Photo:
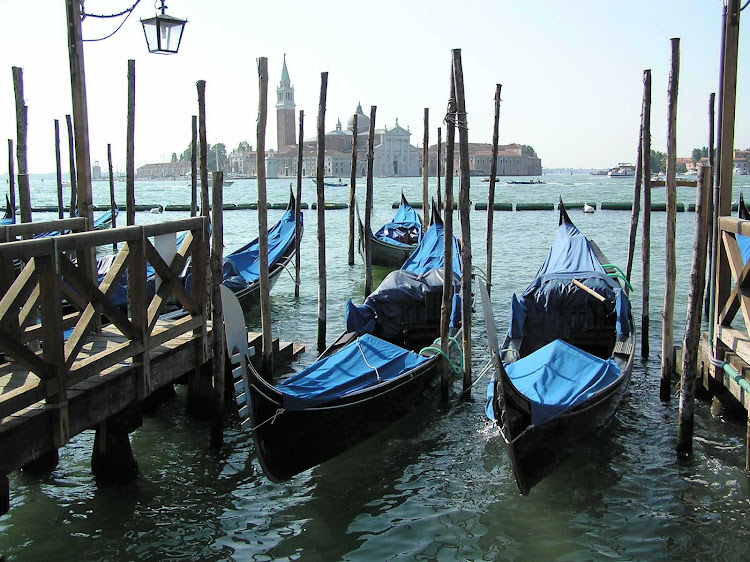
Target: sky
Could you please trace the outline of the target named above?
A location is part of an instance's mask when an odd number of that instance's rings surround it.
[[[499,142],[533,145],[545,168],[609,168],[636,158],[645,68],[652,71],[652,148],[666,152],[668,79],[671,66],[671,37],[681,38],[677,129],[677,156],[690,156],[693,148],[709,144],[708,95],[718,91],[722,0],[556,0],[476,0],[380,0],[373,2],[330,0],[217,1],[169,0],[167,14],[188,19],[179,54],[168,56],[148,54],[140,20],[155,15],[153,0],[141,0],[114,37],[84,45],[91,159],[106,167],[107,143],[111,144],[115,171],[125,171],[128,59],[136,60],[135,166],[167,160],[186,149],[191,139],[191,116],[198,113],[196,81],[206,80],[207,142],[225,143],[229,151],[245,140],[255,147],[259,95],[257,58],[268,57],[269,82],[266,148],[276,148],[275,90],[279,83],[285,53],[297,108],[305,111],[305,138],[315,136],[322,72],[328,72],[325,130],[333,130],[339,118],[344,126],[360,102],[366,115],[377,105],[376,128],[398,124],[412,131],[411,145],[422,147],[425,107],[429,109],[429,144],[435,144],[448,101],[452,49],[461,49],[470,142],[492,142],[495,86],[502,84]],[[28,161],[30,174],[55,171],[54,119],[60,119],[63,171],[67,172],[67,135],[64,115],[72,113],[65,10],[65,0],[0,0],[0,15],[4,24],[0,44],[4,64],[0,69],[0,138],[16,140],[15,104],[11,66],[23,67],[25,101],[28,107]],[[740,35],[735,147],[750,146],[750,111],[741,101],[749,99],[748,41]],[[82,23],[84,39],[96,39],[110,34],[123,20],[86,18]],[[135,0],[85,0],[85,10],[92,14],[112,14],[130,7]],[[0,157],[0,173],[7,172],[7,147]]]

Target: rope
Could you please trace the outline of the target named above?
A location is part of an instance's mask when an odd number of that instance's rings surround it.
[[[127,14],[127,15],[122,21],[118,27],[111,33],[107,36],[95,39],[82,39],[83,42],[96,42],[105,40],[111,37],[119,31],[124,24],[129,18],[132,13],[132,8]]]
[[[85,13],[86,12],[82,10],[82,17],[105,18],[112,18],[119,17],[123,15],[128,14],[133,11],[135,7],[139,4],[140,0],[136,0],[134,4],[130,7],[118,13],[114,14],[105,15]],[[82,4],[82,8],[83,10],[83,1]]]
[[[280,409],[277,409],[273,416],[270,417],[265,420],[259,424],[255,426],[249,430],[254,431],[261,427],[270,421],[272,425],[274,423],[275,423],[277,417],[285,412],[286,411],[282,408],[278,408]]]
[[[356,342],[358,348],[362,356],[365,363],[369,368],[374,370],[378,381],[382,381],[381,380],[378,369],[370,364],[367,360],[365,356],[364,352],[360,345],[359,339],[357,339]]]
[[[298,283],[295,278],[289,270],[287,266],[291,263],[291,259],[285,263],[282,264],[282,268],[286,271],[294,283],[300,287],[301,283]]]
[[[492,360],[489,360],[478,376],[470,386],[462,391],[462,394],[467,394],[486,374],[492,370]]]
[[[422,354],[427,351],[430,351],[445,358],[449,365],[450,369],[456,376],[463,372],[464,364],[462,348],[458,341],[454,337],[448,336],[449,342],[454,344],[458,350],[460,362],[460,366],[457,366],[448,355],[439,348],[434,346],[442,339],[438,337],[433,343],[433,345],[421,349],[419,353]],[[450,351],[450,344],[449,349]]]

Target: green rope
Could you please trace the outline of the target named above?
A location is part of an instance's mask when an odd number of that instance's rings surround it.
[[[634,291],[634,289],[621,268],[614,264],[602,264],[602,268],[612,268],[616,270],[619,274],[607,274],[611,277],[621,279],[627,286],[630,291]]]
[[[449,342],[452,342],[458,350],[459,356],[459,366],[456,365],[449,356],[449,355],[442,351],[442,349],[434,346],[436,344],[442,339],[438,337],[433,343],[433,345],[421,349],[419,353],[422,354],[427,351],[433,352],[445,358],[449,365],[451,371],[456,375],[460,375],[463,371],[464,365],[462,349],[457,340],[453,337],[449,336]]]

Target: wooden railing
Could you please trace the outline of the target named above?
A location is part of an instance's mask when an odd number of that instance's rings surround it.
[[[197,340],[199,365],[206,358],[207,255],[208,220],[198,217],[144,226],[136,226],[0,243],[0,349],[16,367],[30,371],[40,379],[40,385],[28,396],[20,394],[0,403],[0,419],[21,410],[40,399],[55,412],[53,439],[57,448],[69,439],[66,389],[113,366],[130,361],[136,372],[137,396],[142,399],[151,392],[149,350],[190,331]],[[74,230],[86,227],[68,223],[86,219],[70,219],[35,225],[13,225],[0,231],[0,241],[13,240],[20,235],[53,230]],[[85,263],[100,245],[111,247],[114,242],[121,246],[109,269],[99,282],[94,280]],[[80,354],[103,321],[113,324],[123,336],[101,351]],[[163,305],[173,298],[188,314],[155,331]],[[128,310],[117,306],[110,298],[125,274],[128,287]],[[177,232],[187,233],[168,264],[154,247],[171,244],[174,249]],[[191,258],[192,291],[188,293],[179,277]],[[152,295],[148,292],[147,261],[158,275],[158,287]],[[72,329],[66,339],[65,330]]]

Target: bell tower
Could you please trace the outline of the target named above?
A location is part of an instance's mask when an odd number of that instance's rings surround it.
[[[284,54],[284,60],[280,83],[277,89],[277,133],[278,151],[282,151],[285,147],[296,146],[296,126],[294,94],[294,89],[291,84]]]

